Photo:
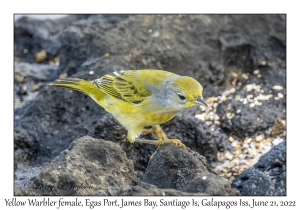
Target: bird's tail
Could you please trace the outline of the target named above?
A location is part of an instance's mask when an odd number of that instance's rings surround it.
[[[89,96],[93,99],[98,103],[100,103],[100,101],[102,101],[105,94],[95,85],[92,82],[81,79],[75,78],[64,78],[66,79],[60,79],[54,81],[54,82],[47,84],[50,85],[60,87],[68,88],[74,90],[82,92]]]

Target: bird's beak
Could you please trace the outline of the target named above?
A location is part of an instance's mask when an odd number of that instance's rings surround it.
[[[207,103],[203,100],[203,98],[198,97],[198,98],[195,102],[199,104],[204,105],[206,107],[208,107]]]

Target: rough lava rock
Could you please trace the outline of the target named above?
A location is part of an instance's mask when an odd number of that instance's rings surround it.
[[[82,71],[81,64],[88,62],[92,62],[102,57],[108,52],[110,56],[106,58],[105,66],[112,62],[116,67],[120,66],[126,69],[164,69],[181,75],[192,76],[203,85],[205,92],[205,97],[219,94],[219,90],[224,88],[229,84],[231,71],[244,72],[249,72],[262,67],[262,73],[273,77],[267,76],[263,79],[271,83],[286,84],[282,79],[285,75],[285,46],[286,42],[285,23],[285,15],[166,15],[134,15],[124,19],[117,24],[109,22],[99,18],[92,21],[86,20],[79,21],[60,33],[59,39],[62,45],[60,53],[61,61],[61,69],[69,75]],[[266,61],[266,65],[261,66],[261,61]],[[96,70],[95,75],[100,76]]]
[[[270,150],[267,154],[260,158],[259,162],[252,167],[247,170],[243,173],[232,183],[232,187],[238,189],[242,195],[247,196],[253,195],[262,196],[286,196],[286,140]]]
[[[75,140],[71,144],[68,149],[64,151],[52,161],[41,168],[39,175],[32,181],[32,185],[30,187],[25,193],[27,195],[93,195],[106,194],[111,187],[126,185],[132,185],[134,170],[132,161],[127,159],[125,153],[118,145],[108,141],[100,140],[86,136]]]
[[[175,146],[167,145],[162,146],[155,154],[153,159],[150,162],[144,180],[149,183],[141,182],[134,174],[133,162],[127,158],[125,153],[118,144],[85,136],[73,141],[70,146],[52,161],[37,168],[32,168],[32,170],[19,170],[15,175],[15,195],[238,195],[237,190],[228,188],[228,181],[216,176],[207,165],[204,157],[189,149],[184,150]],[[155,187],[150,179],[158,181],[162,184],[168,177],[158,176],[162,169],[166,176],[170,175],[169,181],[165,182],[169,185]],[[168,182],[177,177],[176,186]],[[207,176],[211,178],[205,180],[199,179],[203,175]],[[187,190],[183,189],[187,186]]]
[[[155,152],[155,156],[151,159],[144,175],[143,181],[163,189],[174,189],[186,192],[203,193],[213,195],[238,195],[238,192],[230,187],[228,180],[217,176],[212,170],[206,162],[206,159],[198,153],[188,148],[186,150],[182,148],[172,145],[164,145]]]
[[[48,58],[44,61],[48,61],[59,55],[59,50],[61,46],[60,42],[58,39],[58,34],[66,27],[72,23],[84,18],[87,18],[91,15],[70,15],[54,20],[48,19],[44,20],[40,20],[33,18],[27,17],[25,16],[15,21],[14,26],[14,51],[17,61],[23,62],[34,63],[35,61],[35,54],[41,51],[41,50],[45,50]]]
[[[224,130],[222,131],[238,139],[242,139],[256,135],[263,132],[274,125],[277,119],[285,119],[286,114],[284,110],[286,106],[285,99],[280,102],[277,101],[272,98],[268,101],[263,101],[263,106],[256,106],[252,108],[249,107],[249,104],[244,104],[234,99],[226,101],[218,106],[217,110],[218,116],[224,116],[225,118],[221,119],[221,123],[220,127]],[[229,120],[226,113],[235,113],[235,117]],[[254,93],[243,93],[244,97]]]

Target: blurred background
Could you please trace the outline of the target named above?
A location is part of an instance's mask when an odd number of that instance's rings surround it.
[[[173,120],[161,126],[170,138],[180,138],[187,146],[205,156],[217,173],[232,182],[242,173],[253,166],[280,176],[285,180],[286,102],[286,14],[252,15],[116,15],[22,15],[14,15],[14,87],[15,121],[14,127],[15,167],[17,174],[42,165],[51,160],[67,148],[74,139],[86,135],[112,141],[119,144],[133,162],[138,176],[142,177],[150,156],[156,149],[149,145],[130,145],[126,139],[126,130],[100,107],[85,95],[73,91],[46,86],[46,84],[58,78],[75,77],[91,80],[98,78],[105,74],[118,70],[139,69],[161,69],[179,74],[193,77],[201,83],[204,88],[204,97],[209,104],[209,108],[198,107],[180,114]],[[262,156],[279,144],[284,155],[283,159],[264,167],[256,165]]]

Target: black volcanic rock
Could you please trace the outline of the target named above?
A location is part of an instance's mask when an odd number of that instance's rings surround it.
[[[132,161],[127,159],[124,151],[117,145],[111,142],[95,139],[87,136],[73,141],[71,145],[52,161],[41,168],[40,173],[32,181],[30,188],[26,190],[24,194],[29,195],[89,195],[104,194],[110,190],[123,185],[129,185],[133,182],[134,174],[133,164]]]
[[[165,162],[165,156],[160,155],[162,152],[172,156],[176,156],[179,159],[167,160],[171,167],[177,164],[193,163],[197,164],[199,168],[181,173],[178,189],[171,189],[175,186],[163,187],[157,187],[145,182],[141,182],[134,174],[133,162],[127,158],[125,153],[120,146],[114,143],[85,136],[73,141],[70,146],[50,162],[39,167],[34,167],[29,170],[20,170],[15,173],[15,195],[37,195],[41,196],[50,195],[234,195],[238,195],[234,189],[226,189],[229,182],[217,176],[213,173],[211,173],[204,157],[190,150],[184,150],[175,146],[165,145],[155,154],[153,160],[149,165],[145,177],[146,182],[148,176],[152,174],[148,172],[155,167],[161,168],[159,164],[154,164],[157,162]],[[205,176],[209,176],[213,175],[214,178],[210,178],[203,183],[207,186],[209,183],[210,187],[202,188],[196,187],[204,184],[198,179],[201,175],[202,170],[206,172]],[[194,178],[188,187],[189,190],[183,190],[184,185],[189,184],[181,181],[191,181],[192,176]],[[178,175],[177,171],[165,169],[174,177]],[[219,180],[217,183],[218,188],[215,187],[215,180]],[[161,183],[166,180],[162,178]],[[218,190],[212,190],[213,188]]]
[[[174,189],[186,192],[199,193],[203,193],[211,195],[238,195],[237,191],[231,188],[229,182],[225,179],[217,176],[208,165],[205,158],[197,153],[188,148],[186,149],[171,145],[164,145],[155,151],[154,157],[150,161],[143,178],[144,182],[151,184],[163,189]]]
[[[252,167],[247,170],[243,173],[232,183],[232,187],[238,189],[242,195],[246,195],[273,196],[286,196],[286,143],[285,141],[280,144],[276,146],[272,149],[266,154],[260,158],[259,162]]]

